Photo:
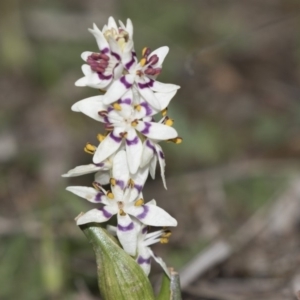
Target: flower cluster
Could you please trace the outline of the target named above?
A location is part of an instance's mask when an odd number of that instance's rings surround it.
[[[117,226],[108,226],[108,230],[117,236],[124,250],[136,259],[137,263],[149,274],[151,256],[169,273],[161,258],[155,256],[149,246],[157,242],[166,243],[171,232],[164,227],[177,225],[177,221],[164,210],[156,205],[155,199],[145,203],[142,192],[149,173],[154,179],[157,162],[159,163],[163,184],[166,188],[164,171],[165,167],[165,157],[159,142],[166,141],[181,142],[176,130],[172,126],[174,121],[167,116],[167,107],[179,88],[177,85],[161,83],[155,79],[160,74],[163,62],[169,50],[166,46],[151,52],[150,48],[144,48],[142,52],[142,58],[138,61],[133,42],[133,27],[131,21],[127,20],[126,26],[119,20],[119,26],[111,16],[102,31],[94,24],[93,29],[88,29],[95,37],[99,49],[98,53],[90,52],[84,52],[81,56],[85,63],[82,67],[84,76],[75,82],[75,86],[86,86],[100,90],[103,94],[88,98],[75,103],[72,107],[73,111],[82,113],[103,124],[105,133],[96,135],[100,143],[97,147],[89,143],[85,147],[85,151],[93,155],[93,163],[76,167],[62,176],[69,177],[95,173],[95,177],[92,187],[76,186],[68,186],[67,190],[87,200],[100,206],[80,215],[77,219],[78,225],[94,222],[102,223],[108,221],[112,216],[117,215]],[[163,227],[163,229],[148,233],[149,226]],[[157,121],[153,116],[162,113],[162,118]],[[102,185],[109,185],[110,189],[104,189]]]

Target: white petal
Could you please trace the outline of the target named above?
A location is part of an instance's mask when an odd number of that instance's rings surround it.
[[[126,24],[126,30],[129,35],[129,38],[132,39],[133,37],[133,25],[131,19],[128,18]]]
[[[157,159],[157,155],[155,155],[152,159],[150,163],[150,174],[153,180],[154,178],[155,180],[156,171]]]
[[[157,55],[158,59],[159,59],[157,63],[154,65],[153,66],[154,68],[161,67],[162,64],[165,58],[169,51],[169,47],[165,46],[162,46],[164,47],[161,47],[157,49],[149,54],[149,58],[147,59],[150,59],[152,55]]]
[[[135,130],[133,129],[129,129],[127,133],[126,142],[126,150],[128,166],[129,167],[130,173],[136,173],[141,163],[141,159],[143,147],[142,143]]]
[[[177,221],[164,210],[161,208],[157,206],[147,204],[138,207],[134,206],[130,207],[126,210],[126,212],[132,215],[141,221],[143,224],[153,226],[177,226]]]
[[[78,218],[77,221],[77,225],[81,225],[93,222],[100,223],[108,221],[115,213],[116,215],[116,208],[106,206],[100,209],[93,209],[87,212],[83,215]]]
[[[109,88],[104,96],[103,100],[104,104],[110,104],[118,100],[124,95],[127,90],[131,88],[134,81],[136,75],[128,74],[123,76],[117,80],[115,80]]]
[[[161,172],[161,176],[165,189],[167,189],[165,177],[165,168],[166,164],[165,161],[165,157],[161,147],[157,144],[156,145],[156,150],[159,163]]]
[[[155,93],[156,98],[157,98],[160,104],[161,110],[165,109],[169,104],[170,102],[177,92],[177,90],[172,90],[174,91],[166,92],[159,92]]]
[[[162,83],[158,81],[154,80],[156,81],[153,81],[153,85],[152,85],[151,89],[156,92],[161,92],[165,93],[167,92],[171,92],[180,88],[180,86],[174,84],[170,84]]]
[[[164,271],[167,275],[170,279],[171,277],[171,275],[169,270],[166,264],[162,259],[161,257],[156,256],[150,248],[149,249],[150,254],[158,264],[160,264]]]
[[[75,103],[72,107],[71,109],[74,111],[78,112],[79,111],[97,121],[104,122],[105,122],[103,117],[102,117],[97,113],[100,111],[107,110],[107,106],[103,104],[103,97],[101,94],[100,96],[96,96],[84,99]]]
[[[117,130],[115,128],[100,144],[97,149],[93,157],[93,162],[96,163],[100,163],[117,151],[122,143],[122,139],[119,135]]]
[[[109,50],[109,45],[103,34],[96,25],[95,22],[93,25],[93,29],[89,29],[89,31],[93,34],[96,39],[97,45],[98,43],[98,48],[106,53],[107,50]]]
[[[129,178],[129,173],[127,161],[126,153],[124,150],[120,150],[115,156],[113,161],[112,176],[116,181],[116,184],[122,188],[120,189],[124,189],[126,186],[128,182]]]
[[[122,63],[126,70],[129,71],[134,71],[134,68],[135,70],[137,64],[137,60],[135,55],[132,50],[133,46],[133,43],[130,39],[126,45],[123,51],[122,59]]]
[[[81,58],[85,61],[87,61],[88,57],[94,53],[90,51],[86,51],[81,54]]]
[[[131,192],[130,198],[131,200],[129,201],[134,201],[138,196],[141,192],[147,179],[149,172],[149,168],[150,167],[146,166],[143,168],[139,168],[137,172],[135,174],[131,174],[130,176],[134,183],[134,186]]]
[[[151,82],[149,83],[153,82],[151,81],[147,78],[139,78],[135,81],[137,81],[137,85],[139,93],[140,93],[145,100],[146,101],[152,106],[157,109],[161,110],[160,104],[154,93],[151,88],[151,84],[148,83]]]
[[[151,159],[156,155],[156,150],[155,145],[151,140],[147,139],[143,142],[143,150],[142,154],[141,163],[140,167],[142,168],[146,166],[146,165],[150,163]]]
[[[80,186],[70,186],[65,189],[73,193],[78,196],[83,198],[93,203],[106,203],[106,196],[102,191],[98,191],[95,189],[90,187]]]
[[[150,248],[148,247],[139,247],[138,254],[136,261],[140,266],[148,277],[149,274],[151,269],[151,257]]]
[[[87,164],[89,165],[84,165],[78,166],[73,169],[69,170],[67,173],[62,175],[62,177],[72,177],[79,176],[92,173],[99,171],[99,170],[103,167],[98,165],[92,164]],[[104,164],[103,165],[104,167]]]
[[[117,26],[116,22],[112,16],[110,16],[108,20],[108,28],[111,29],[113,28],[114,29],[118,30],[118,26]]]
[[[177,132],[173,127],[162,124],[151,122],[147,122],[139,121],[138,125],[136,127],[137,130],[144,135],[149,138],[157,140],[166,140],[174,138],[178,136]]]
[[[102,185],[104,185],[109,184],[110,180],[110,171],[100,171],[95,174],[95,181],[101,184]]]
[[[108,225],[107,224],[106,228],[108,232],[114,236],[118,235],[117,234],[116,231],[117,233],[117,227],[116,226]]]
[[[75,82],[75,86],[82,87],[86,86],[88,85],[88,81],[87,77],[83,77],[79,79]]]
[[[121,59],[121,55],[120,48],[116,40],[111,37],[110,37],[108,41],[110,46],[111,51],[111,55],[115,58],[116,62],[116,63],[120,61]]]
[[[155,205],[156,207],[157,204],[155,199],[153,199],[149,201],[148,200],[147,205]]]
[[[136,254],[137,242],[137,234],[135,225],[128,214],[124,215],[126,216],[120,216],[122,215],[118,214],[118,218],[117,235],[120,242],[123,248],[128,254],[133,256]]]

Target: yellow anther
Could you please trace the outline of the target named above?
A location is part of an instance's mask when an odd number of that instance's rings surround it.
[[[107,197],[110,199],[114,199],[114,196],[112,192],[110,191],[107,192]]]
[[[147,59],[146,58],[143,58],[140,60],[140,64],[142,67],[145,66],[145,65],[147,61]]]
[[[121,105],[119,103],[115,103],[112,105],[115,110],[121,111],[122,109]]]
[[[176,137],[178,138],[170,139],[169,141],[174,143],[177,144],[181,144],[183,140],[181,137]]]
[[[134,186],[134,181],[131,179],[129,179],[128,184],[132,189]]]
[[[167,117],[165,121],[164,120],[164,124],[168,126],[172,126],[174,124],[174,120]]]
[[[168,111],[168,108],[166,108],[161,111],[162,115],[162,116],[166,116]]]
[[[141,111],[141,107],[142,109],[141,105],[135,105],[134,107],[138,112]]]
[[[85,152],[90,154],[94,154],[97,148],[97,147],[89,143],[87,143],[84,149]]]
[[[116,184],[116,179],[112,178],[110,178],[110,184],[113,186],[117,185]]]
[[[164,238],[169,238],[171,235],[172,234],[171,231],[167,230],[167,231],[163,233],[161,237]]]
[[[131,122],[131,126],[134,127],[136,127],[138,125],[138,121],[136,120],[135,120]]]
[[[169,242],[168,238],[161,238],[160,241],[161,244],[167,244]]]
[[[97,137],[98,141],[101,142],[107,137],[101,134],[98,134]]]
[[[121,216],[125,216],[126,214],[122,208],[121,210],[120,208],[119,213]]]
[[[145,56],[146,53],[149,48],[148,47],[144,47],[142,51],[142,56]]]
[[[144,203],[144,199],[141,198],[137,200],[134,205],[137,206],[142,206]]]

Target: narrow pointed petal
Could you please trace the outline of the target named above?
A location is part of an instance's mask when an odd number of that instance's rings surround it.
[[[101,51],[102,52],[106,53],[109,52],[109,45],[103,34],[100,30],[96,25],[97,24],[93,24],[93,29],[89,29],[89,30],[94,36],[96,40],[98,47]]]
[[[101,183],[99,184],[104,185],[109,184],[110,180],[110,172],[109,170],[107,171],[100,171],[96,173],[94,178],[96,182]]]
[[[81,53],[81,58],[85,61],[87,61],[88,57],[92,55],[94,53],[90,51],[86,51]]]
[[[110,46],[111,51],[111,55],[117,60],[115,61],[121,61],[121,51],[119,46],[116,40],[110,37],[108,41]]]
[[[143,148],[142,143],[135,130],[133,129],[129,129],[127,133],[126,142],[126,148],[127,160],[130,173],[136,173],[141,163],[141,159]]]
[[[102,223],[108,221],[112,216],[116,214],[116,209],[112,207],[106,206],[102,207],[104,208],[98,209],[93,209],[87,212],[84,215],[80,216],[77,220],[77,225],[81,225],[93,222],[100,223]]]
[[[108,20],[108,28],[111,29],[113,28],[114,29],[118,30],[118,27],[115,20],[111,15]]]
[[[129,254],[133,256],[136,254],[137,242],[137,236],[136,227],[134,223],[131,219],[129,215],[127,214],[124,216],[120,216],[122,215],[118,214],[118,218],[117,235],[120,242],[124,250]]]
[[[131,191],[129,202],[133,201],[138,198],[138,197],[142,190],[147,179],[149,172],[149,168],[150,167],[146,166],[143,168],[139,168],[138,170],[135,174],[131,174],[130,176],[134,183],[134,185]]]
[[[166,164],[165,161],[165,157],[161,147],[157,144],[156,145],[156,150],[159,163],[160,166],[161,176],[165,189],[167,189],[165,175],[165,168]]]
[[[156,171],[157,159],[158,161],[157,156],[154,156],[151,161],[150,164],[150,169],[149,171],[151,176],[153,180],[155,179]]]
[[[177,91],[175,88],[173,91],[167,92],[156,92],[155,95],[158,100],[160,104],[161,110],[165,109],[169,104],[170,102],[177,92]]]
[[[133,46],[133,42],[131,41],[129,41],[126,45],[123,51],[122,59],[122,63],[127,71],[131,71],[132,70],[136,67],[137,63],[137,60],[135,54],[132,50]]]
[[[148,138],[158,140],[166,140],[174,138],[178,136],[177,132],[173,127],[158,123],[151,122],[147,122],[139,121],[138,125],[136,127],[137,130]]]
[[[155,205],[156,207],[157,204],[155,199],[153,199],[149,201],[148,200],[147,205]]]
[[[102,191],[98,191],[95,189],[90,187],[80,186],[70,186],[66,188],[66,190],[71,192],[78,196],[83,198],[93,203],[106,203],[107,201],[106,196]]]
[[[119,187],[123,190],[126,186],[128,182],[129,178],[129,171],[127,161],[126,153],[124,150],[120,150],[115,156],[113,161],[112,176],[116,181],[116,185],[121,186]]]
[[[128,18],[126,24],[126,31],[128,32],[130,40],[131,39],[133,38],[133,25],[131,19]]]
[[[104,165],[105,164],[100,165],[90,164],[86,165],[84,165],[75,167],[75,168],[70,170],[65,174],[62,175],[62,177],[72,177],[79,176],[96,172],[100,170]]]
[[[142,154],[141,163],[140,167],[142,168],[146,166],[146,165],[150,163],[151,159],[156,155],[156,150],[155,145],[151,140],[147,139],[143,142],[143,150]]]
[[[119,135],[119,133],[115,128],[100,144],[97,149],[95,153],[93,158],[93,162],[97,164],[102,162],[107,158],[118,150],[121,145],[122,141],[122,139]]]
[[[153,91],[157,92],[161,92],[165,93],[175,91],[173,90],[177,90],[181,87],[179,86],[174,84],[170,84],[162,83],[158,81],[154,80],[156,81],[153,81],[152,87],[151,87]]]
[[[151,205],[148,204],[137,207],[135,206],[128,208],[126,212],[127,212],[135,217],[140,220],[143,224],[153,226],[177,226],[177,221],[164,210],[162,208],[149,204]]]
[[[104,122],[105,122],[104,118],[97,113],[100,111],[107,110],[107,106],[103,104],[103,96],[99,95],[101,96],[96,96],[85,99],[82,100],[75,103],[71,108],[72,110],[77,112],[81,112],[86,115],[97,121]]]
[[[147,249],[149,249],[149,253],[154,259],[158,264],[160,264],[165,273],[167,274],[170,279],[171,277],[171,275],[169,270],[166,264],[161,257],[156,256],[150,248]]]
[[[165,46],[164,46],[157,49],[151,53],[149,55],[149,60],[152,58],[150,57],[156,55],[158,58],[158,62],[154,65],[153,66],[154,68],[161,67],[164,60],[169,51],[169,47]]]
[[[109,88],[104,96],[103,101],[105,105],[110,104],[116,101],[122,97],[128,89],[130,89],[132,86],[136,75],[135,75],[128,74],[123,76],[117,80],[115,80]]]

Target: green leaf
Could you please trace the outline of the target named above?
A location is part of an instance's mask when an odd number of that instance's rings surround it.
[[[92,223],[80,227],[92,245],[96,256],[98,279],[98,284],[101,296],[105,300],[154,300],[154,296],[152,288],[147,276],[144,272],[131,256],[128,255],[119,245],[115,238],[112,237],[107,231],[96,224]]]
[[[156,298],[156,300],[182,300],[181,293],[180,285],[179,274],[176,272],[171,268],[170,269],[171,278],[170,278],[164,273],[162,281],[161,288],[159,294]]]

